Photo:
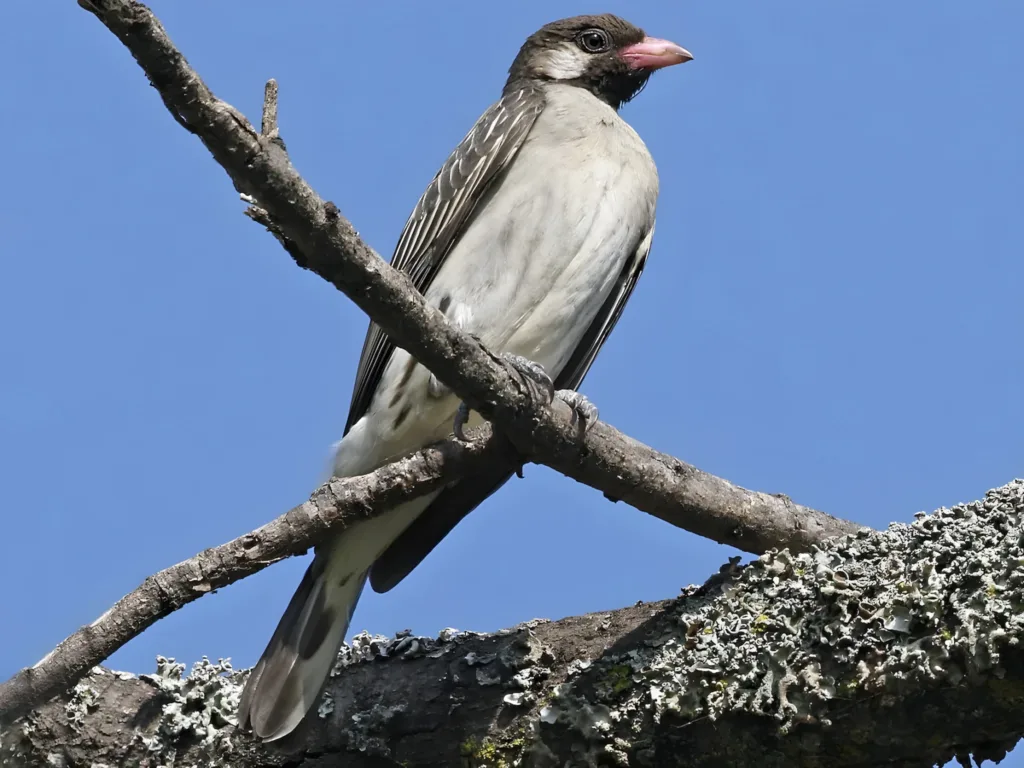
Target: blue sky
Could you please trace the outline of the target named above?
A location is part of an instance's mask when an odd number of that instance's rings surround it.
[[[624,114],[646,141],[660,169],[662,190],[653,253],[631,304],[583,387],[607,421],[639,439],[726,478],[875,526],[978,496],[1020,474],[1024,465],[1023,259],[1024,105],[1017,96],[1024,63],[1022,4],[916,1],[675,3],[616,0],[598,8],[564,0],[496,5],[475,3],[153,2],[173,38],[217,94],[257,120],[266,77],[281,83],[281,128],[297,167],[323,196],[333,199],[373,246],[387,254],[421,191],[449,151],[498,93],[521,39],[547,20],[609,9],[692,50],[696,61],[658,75]],[[258,526],[306,498],[343,426],[366,319],[354,305],[317,277],[297,269],[273,239],[243,216],[236,192],[199,142],[173,121],[124,48],[71,0],[0,6],[0,60],[6,183],[0,186],[0,506],[3,510],[0,610],[17,629],[0,637],[0,680],[37,659],[153,572]],[[352,629],[433,633],[446,626],[487,631],[536,617],[559,617],[667,597],[711,574],[733,551],[657,521],[543,468],[532,467],[472,515],[405,583],[388,595],[364,594]],[[148,672],[157,653],[192,662],[204,654],[251,666],[264,646],[306,564],[295,558],[174,613],[117,653],[109,665]]]

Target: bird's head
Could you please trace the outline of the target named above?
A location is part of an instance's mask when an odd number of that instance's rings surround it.
[[[671,42],[646,36],[643,30],[612,14],[574,16],[547,24],[527,39],[510,68],[506,91],[525,80],[563,82],[584,87],[616,109],[639,93],[654,70],[691,60],[693,56],[683,48]]]

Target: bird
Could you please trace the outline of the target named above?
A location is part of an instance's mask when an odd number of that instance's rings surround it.
[[[613,14],[575,16],[548,23],[526,39],[512,63],[500,98],[485,111],[426,187],[400,234],[391,262],[450,323],[473,336],[525,376],[548,387],[590,425],[597,419],[597,408],[576,391],[614,327],[645,266],[653,238],[659,181],[654,161],[637,132],[618,115],[621,107],[643,90],[654,71],[691,60],[693,55],[675,43],[647,36],[642,29]],[[376,592],[387,592],[405,578],[463,518],[509,479],[513,471],[506,465],[461,480],[443,490],[399,505],[318,544],[312,561],[260,660],[250,673],[239,701],[238,722],[264,742],[282,739],[297,728],[322,693],[367,580]],[[333,455],[332,474],[336,477],[358,476],[461,430],[467,415],[455,394],[370,322],[360,357],[346,427]]]

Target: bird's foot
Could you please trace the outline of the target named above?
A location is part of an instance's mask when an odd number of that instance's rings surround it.
[[[556,394],[553,381],[545,370],[543,366],[523,356],[512,354],[501,354],[502,359],[519,373],[524,382],[533,390],[532,394],[538,399],[543,400],[546,404],[551,402]]]
[[[469,442],[464,431],[465,424],[468,422],[470,414],[470,408],[464,401],[459,404],[453,423],[453,433],[456,438],[463,442]]]
[[[599,419],[599,410],[586,396],[574,390],[565,389],[556,392],[555,397],[564,402],[571,408],[573,415],[573,426],[581,422],[582,434],[585,435]]]
[[[508,353],[504,353],[500,357],[516,371],[529,389],[534,397],[547,403],[551,402],[556,395],[553,381],[541,365],[522,356]],[[453,433],[458,440],[466,441],[464,428],[469,419],[470,407],[463,401],[457,410],[453,425]],[[589,401],[583,400],[589,405]]]

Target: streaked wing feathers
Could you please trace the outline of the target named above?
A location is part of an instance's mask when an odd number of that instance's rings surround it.
[[[528,85],[505,95],[485,112],[452,153],[424,192],[405,225],[391,261],[392,266],[406,273],[421,294],[426,291],[447,255],[460,237],[487,191],[518,151],[544,106],[543,92],[536,86]],[[370,322],[360,359],[345,433],[365,414],[394,349],[393,345],[376,324]]]

